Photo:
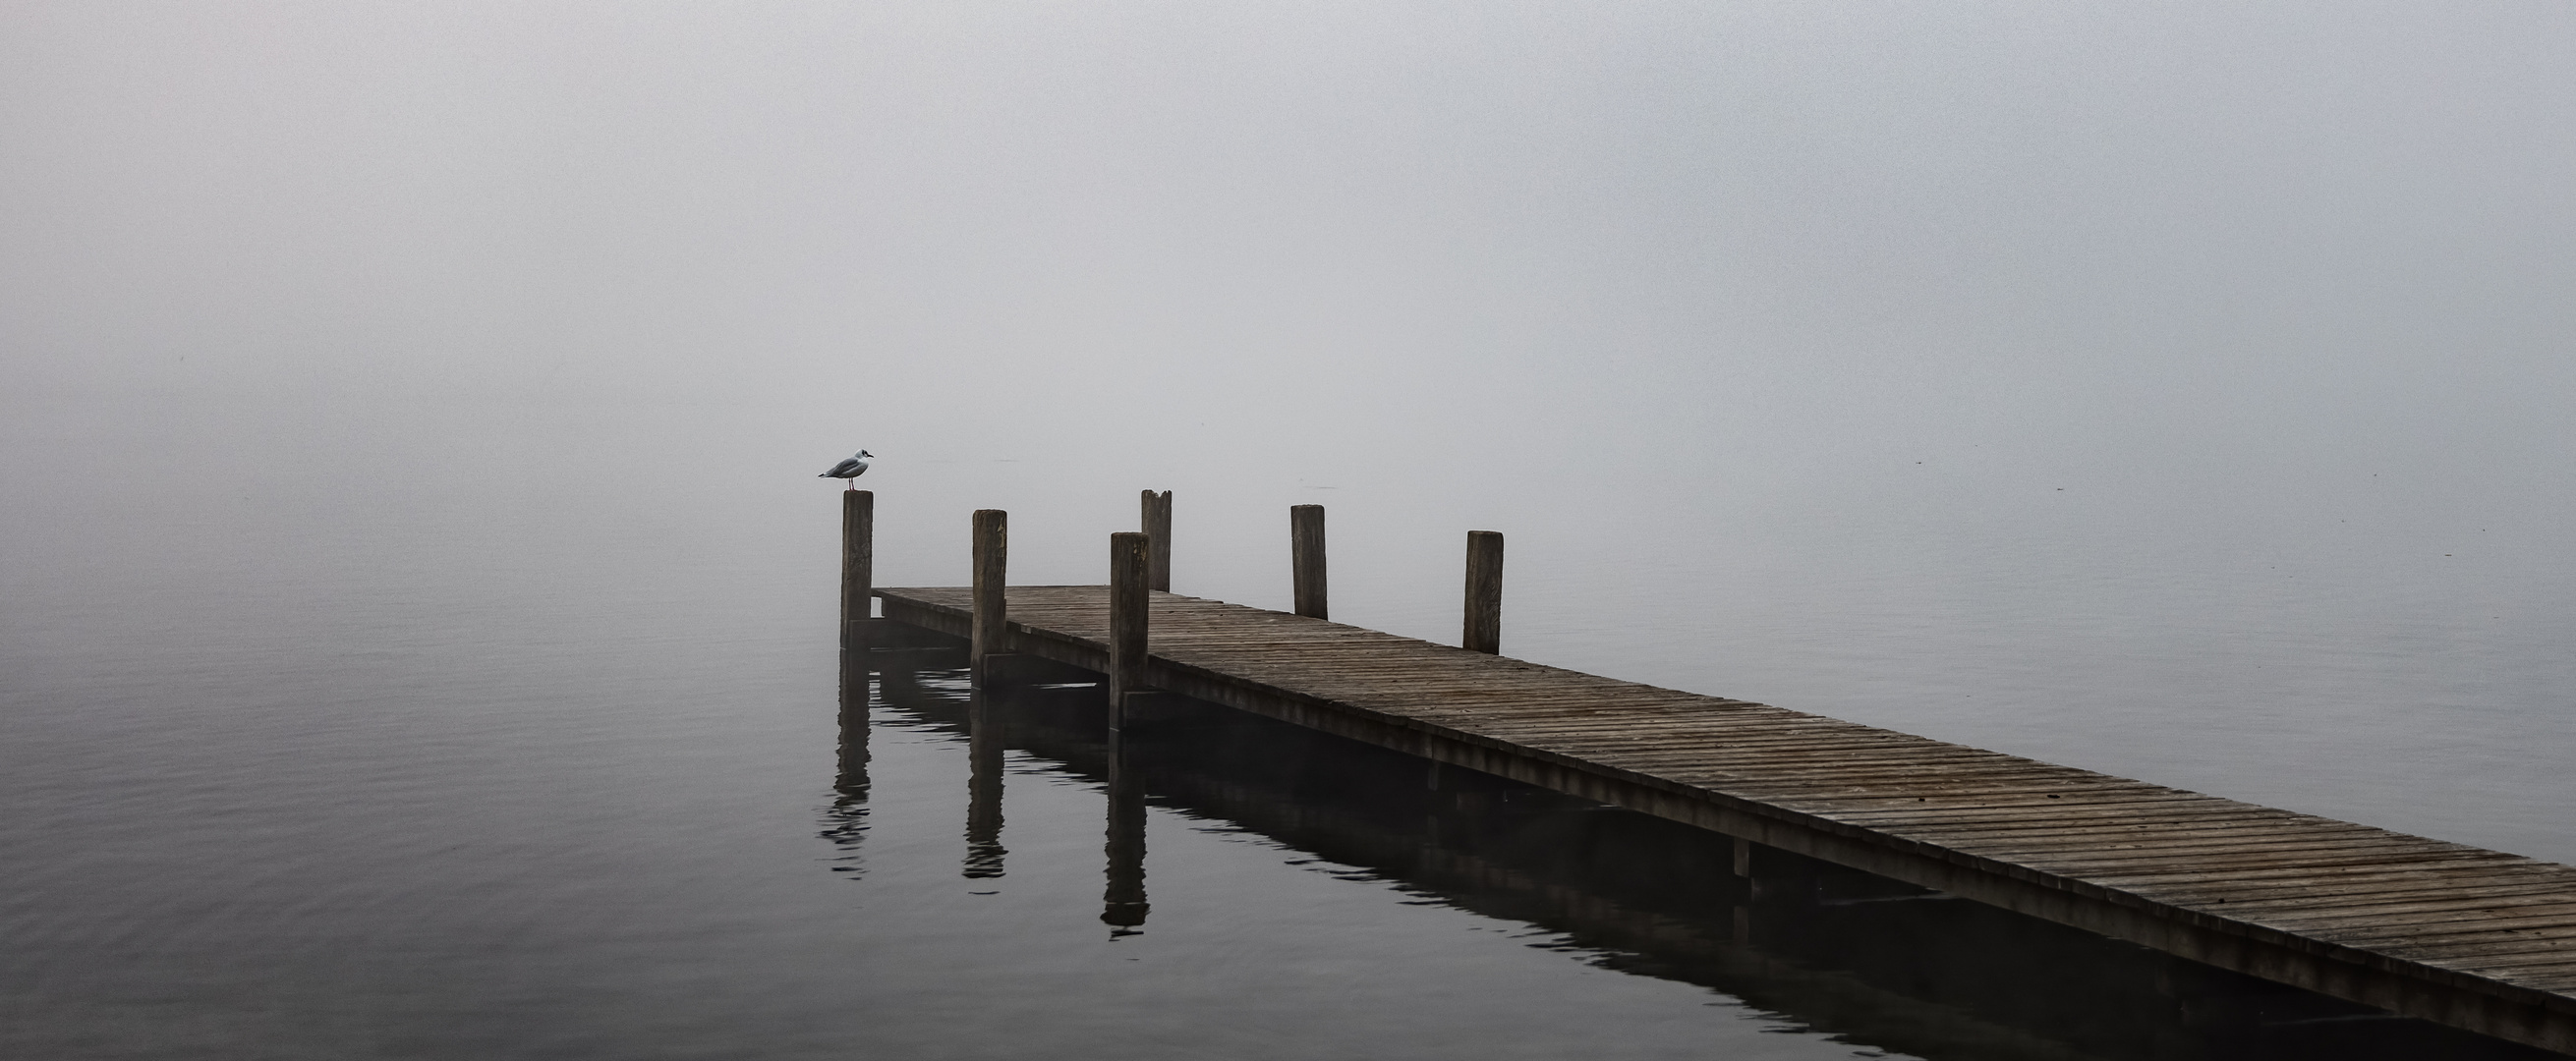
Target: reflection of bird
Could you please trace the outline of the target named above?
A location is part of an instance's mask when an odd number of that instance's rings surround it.
[[[850,480],[848,488],[854,490],[856,486],[854,480],[868,469],[873,454],[863,449],[852,457],[843,460],[827,471],[817,476]]]

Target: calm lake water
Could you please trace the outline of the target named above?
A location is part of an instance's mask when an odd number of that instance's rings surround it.
[[[996,701],[979,750],[954,652],[895,652],[860,715],[839,708],[832,627],[838,500],[803,467],[767,468],[711,430],[671,441],[662,409],[417,409],[399,433],[308,409],[132,397],[28,404],[9,424],[6,595],[0,758],[0,1053],[18,1057],[1837,1057],[2511,1056],[2512,1052],[1773,853],[1755,889],[1729,878],[1717,838],[1207,710],[1168,722],[1130,749],[1134,802],[1107,799],[1096,690],[1071,671]],[[1332,512],[1336,618],[1434,637],[1454,637],[1457,552],[1470,525],[1511,534],[1505,651],[1614,675],[1751,698],[2557,860],[2572,858],[2567,563],[2511,522],[2438,540],[2405,534],[2257,538],[2229,551],[2188,530],[2087,521],[2055,485],[2029,491],[2023,522],[1973,544],[1911,526],[1995,526],[1990,489],[1890,482],[1751,515],[1668,492],[1527,499],[1510,490],[1373,481],[1233,483],[1214,467],[1145,484],[1178,490],[1178,589],[1256,604],[1285,604],[1285,502],[1321,499]],[[1013,507],[1014,575],[1032,583],[1082,580],[1135,506],[1122,468],[1055,477],[988,460],[915,458],[886,443],[878,486],[885,584],[959,582],[971,507]],[[599,476],[583,468],[635,447],[663,454],[652,474]],[[1114,805],[1141,821],[1141,857],[1107,831]]]
[[[2576,94],[2576,8],[2563,3],[1370,3],[202,4],[0,4],[0,1059],[199,1058],[2419,1057],[2511,1052],[1772,854],[1752,887],[1716,870],[1712,837],[1207,712],[1185,712],[1110,762],[1081,674],[972,705],[935,645],[885,657],[865,703],[842,704],[835,644],[840,487],[813,474],[869,447],[883,586],[966,582],[970,512],[1008,509],[1014,582],[1097,583],[1145,488],[1175,492],[1174,588],[1251,606],[1288,606],[1287,507],[1327,506],[1335,619],[1443,642],[1457,638],[1465,532],[1507,534],[1503,652],[1551,665],[1781,706],[2401,831],[2576,863]]]

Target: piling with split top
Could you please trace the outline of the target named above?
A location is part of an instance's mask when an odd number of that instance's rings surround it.
[[[1150,590],[1170,593],[1172,491],[1142,491],[1141,531],[1150,537],[1147,580]]]
[[[872,565],[873,491],[844,491],[844,520],[841,610],[845,646],[855,644],[850,635],[856,625],[869,618],[872,610]]]
[[[1469,650],[1490,654],[1499,654],[1500,618],[1504,535],[1491,531],[1469,531],[1467,541],[1464,616],[1461,645]]]
[[[1308,504],[1291,506],[1292,576],[1295,614],[1320,619],[1328,619],[1326,580],[1324,506]]]

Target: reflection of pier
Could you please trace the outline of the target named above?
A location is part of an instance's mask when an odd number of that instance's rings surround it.
[[[1296,613],[1275,612],[1162,592],[1169,554],[1169,495],[1147,495],[1144,524],[1158,532],[1112,534],[1109,586],[1005,586],[1005,513],[975,513],[973,587],[873,589],[871,546],[845,543],[844,612],[849,645],[908,629],[966,638],[979,677],[1044,660],[1105,674],[1112,706],[1162,690],[1428,760],[1626,808],[2301,988],[2522,1043],[2576,1053],[2576,868],[2193,793],[1746,702],[1688,694],[1500,657],[1501,535],[1470,533],[1463,649],[1328,622],[1322,508],[1297,505],[1290,515]],[[867,619],[862,591],[882,600],[885,619]],[[1102,726],[1115,729],[1125,709],[1113,706]]]
[[[1726,836],[1464,770],[1428,771],[1420,759],[1180,698],[1158,697],[1147,719],[1121,731],[1113,759],[1101,687],[1052,687],[1090,676],[1021,660],[1011,681],[987,690],[1012,748],[1109,787],[1117,780],[1141,841],[1144,803],[1232,823],[1333,863],[1366,869],[1460,907],[1566,934],[1569,944],[1610,952],[1602,964],[1622,971],[1703,985],[1833,1034],[1920,1056],[1994,1058],[2381,1058],[2521,1056],[2518,1048],[2285,987],[1756,845],[1748,878],[1736,875],[1735,842]],[[969,718],[964,695],[926,696],[913,683],[889,681],[888,707],[963,734]],[[1113,830],[1108,866],[1112,925],[1130,872]],[[905,664],[963,669],[963,653],[903,653]]]

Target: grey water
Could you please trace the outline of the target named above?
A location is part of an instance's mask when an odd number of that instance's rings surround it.
[[[631,483],[589,467],[668,428],[657,413],[492,417],[327,456],[186,401],[28,405],[10,421],[10,451],[44,455],[10,473],[6,714],[0,714],[0,1044],[26,1057],[1437,1056],[2267,1057],[2512,1051],[1832,873],[1790,865],[1775,896],[1743,892],[1708,845],[1512,786],[1448,779],[1220,718],[1143,745],[1142,915],[1104,922],[1104,800],[1097,709],[1004,706],[989,794],[977,784],[956,660],[931,652],[892,662],[857,730],[841,709],[833,628],[838,499],[802,467],[755,475],[675,458]],[[1914,584],[1900,570],[1924,557],[1886,539],[1713,549],[1707,530],[1757,522],[1722,511],[1517,503],[1493,504],[1510,537],[1506,652],[1799,707],[2543,857],[2568,858],[2564,661],[2547,649],[2570,609],[2476,553],[2357,575],[2310,563],[2313,591],[2246,559],[2076,575],[2068,552],[1998,547]],[[1084,579],[1136,502],[1095,471],[1096,499],[955,459],[878,481],[884,582],[959,582],[973,485],[1014,506],[1014,572],[1035,583]],[[1461,535],[1433,529],[1412,495],[1358,481],[1272,489],[1270,500],[1326,499],[1340,618],[1451,637]],[[1184,592],[1284,605],[1285,507],[1178,479],[1175,580]],[[328,416],[271,404],[262,423],[328,427]],[[1078,672],[1029,697],[1096,695]],[[149,442],[124,432],[134,410],[152,410]]]
[[[1540,662],[1786,707],[2559,862],[2576,861],[2576,365],[2575,16],[2554,4],[1944,5],[1041,4],[662,7],[552,5],[22,5],[0,10],[0,1055],[54,1058],[936,1056],[2321,1056],[2502,1050],[1773,855],[1757,887],[1709,871],[1706,837],[1217,715],[1189,714],[1112,770],[1075,674],[994,703],[985,741],[939,649],[887,660],[845,712],[834,645],[838,458],[873,450],[881,585],[963,583],[971,510],[1009,509],[1014,582],[1095,583],[1143,488],[1175,491],[1175,589],[1263,607],[1288,603],[1287,506],[1327,506],[1335,619],[1440,641],[1456,638],[1465,531],[1507,534],[1503,652]]]

